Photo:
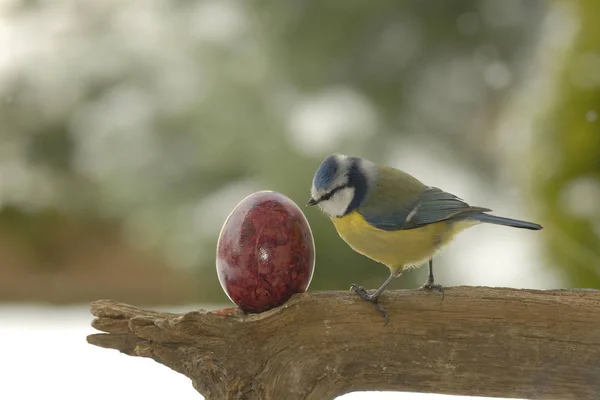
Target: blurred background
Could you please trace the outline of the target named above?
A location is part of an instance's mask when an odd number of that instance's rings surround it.
[[[388,275],[387,269],[353,252],[337,235],[330,221],[316,209],[304,208],[314,171],[327,154],[341,152],[400,168],[431,185],[437,186],[500,215],[540,222],[546,229],[536,232],[481,225],[463,233],[436,260],[436,281],[445,285],[481,285],[536,288],[600,287],[600,3],[596,0],[554,0],[340,1],[128,0],[1,0],[0,5],[0,337],[0,356],[15,360],[9,373],[26,379],[31,367],[18,343],[35,353],[47,374],[58,358],[83,387],[96,367],[103,381],[123,379],[121,391],[138,390],[122,376],[141,371],[159,380],[180,378],[173,372],[148,360],[137,360],[85,345],[85,335],[91,332],[88,302],[106,297],[143,306],[185,310],[230,305],[219,284],[215,270],[215,246],[222,223],[236,204],[253,191],[268,189],[284,193],[301,206],[311,224],[317,248],[316,270],[309,290],[347,290],[351,282],[375,289]],[[48,375],[44,393],[59,391],[64,398],[80,398],[82,392],[65,386],[58,376]],[[392,287],[414,288],[425,281],[425,268],[405,274]],[[174,383],[182,392],[179,398],[198,398],[190,383]],[[36,398],[33,387],[22,387],[9,398]],[[94,389],[98,399],[113,388]],[[148,396],[159,396],[154,387]]]

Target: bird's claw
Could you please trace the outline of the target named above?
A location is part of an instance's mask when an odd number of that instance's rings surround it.
[[[389,323],[389,317],[386,310],[379,302],[379,298],[368,294],[366,290],[363,287],[356,284],[352,284],[350,288],[353,291],[360,297],[364,300],[372,303],[382,316],[385,321],[384,327]]]
[[[376,301],[373,303],[376,309],[377,309],[384,319],[384,326],[388,325],[389,321],[389,317],[386,309],[377,301]]]
[[[439,292],[442,296],[442,301],[444,298],[444,289],[442,285],[433,283],[433,282],[428,280],[427,282],[420,287],[420,290],[425,290],[432,291],[434,290]]]
[[[377,301],[377,299],[373,299],[373,297],[367,293],[367,292],[363,287],[356,284],[351,284],[350,289],[352,291],[353,291],[363,299],[370,302]]]

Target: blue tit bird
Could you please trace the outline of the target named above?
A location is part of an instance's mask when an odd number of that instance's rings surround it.
[[[388,166],[379,165],[364,159],[338,154],[333,154],[324,159],[313,177],[309,206],[316,205],[330,217],[340,237],[355,251],[390,268],[390,275],[372,295],[359,285],[352,284],[351,288],[363,299],[374,303],[387,321],[387,313],[378,301],[385,288],[405,270],[418,267],[429,261],[428,277],[422,289],[443,291],[442,286],[434,283],[433,266],[433,257],[442,247],[450,242],[457,234],[465,229],[481,223],[488,223],[532,230],[539,230],[543,227],[534,223],[487,214],[491,209],[472,206],[456,196],[435,187],[428,186],[409,174]]]

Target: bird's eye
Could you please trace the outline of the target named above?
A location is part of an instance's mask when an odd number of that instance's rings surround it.
[[[334,191],[330,192],[322,196],[319,200],[319,202],[324,201],[330,199],[334,192],[332,192]]]
[[[339,186],[335,188],[321,197],[319,200],[319,202],[327,200],[331,198],[334,194],[343,189],[350,187],[350,185],[348,184],[344,184],[346,185]]]

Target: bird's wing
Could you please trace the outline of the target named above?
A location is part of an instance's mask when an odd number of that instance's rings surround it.
[[[471,206],[456,196],[434,187],[428,187],[415,180],[398,179],[398,175],[387,173],[381,177],[366,203],[358,208],[358,212],[372,225],[380,229],[389,231],[413,229],[434,223],[492,210],[484,208]]]

